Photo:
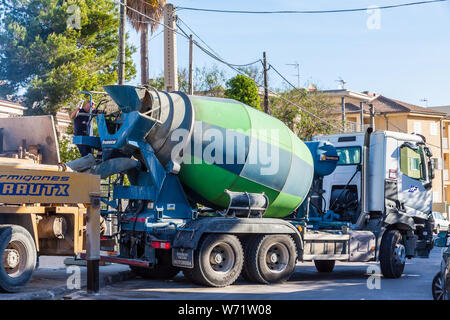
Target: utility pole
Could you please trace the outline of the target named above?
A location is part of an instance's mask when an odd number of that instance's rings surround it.
[[[120,0],[123,2],[120,4],[119,33],[119,42],[118,73],[118,84],[123,85],[125,81],[125,63],[126,58],[125,54],[126,38],[125,26],[126,22],[125,20],[126,14],[126,10],[127,0]]]
[[[188,91],[190,95],[192,95],[194,94],[193,83],[193,35],[191,34],[189,38],[190,38],[189,47],[189,81],[188,85],[189,87]]]
[[[346,130],[346,121],[345,117],[346,119],[345,104],[345,97],[342,97],[341,103],[342,105],[342,121],[343,131],[345,134]]]
[[[267,74],[268,68],[267,70],[266,52],[263,52],[263,65],[264,71],[263,69],[264,75],[264,111],[265,113],[270,114],[269,106],[268,87],[268,81]]]
[[[360,120],[361,124],[360,129],[361,127],[361,132],[364,132],[364,103],[362,100],[360,103]]]
[[[176,28],[176,17],[174,8],[173,4],[166,4],[164,8],[164,72],[164,76],[165,90],[169,92],[178,90],[177,62],[177,52],[176,35],[174,31]]]
[[[370,125],[373,130],[374,132],[375,130],[375,123],[374,118],[375,114],[373,104],[371,104],[369,105],[370,109]]]

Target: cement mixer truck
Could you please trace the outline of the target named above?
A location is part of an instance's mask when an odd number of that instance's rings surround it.
[[[396,278],[401,276],[407,258],[427,256],[432,247],[431,182],[433,175],[432,154],[421,136],[382,131],[316,137],[311,141],[304,143],[280,121],[262,112],[234,100],[188,95],[183,93],[158,91],[150,87],[104,86],[105,91],[117,106],[117,111],[93,113],[91,120],[96,122],[99,136],[75,136],[72,142],[91,146],[96,152],[67,164],[74,170],[100,175],[102,179],[114,177],[113,197],[102,200],[111,208],[102,213],[112,227],[105,236],[117,240],[118,255],[101,257],[107,261],[128,264],[139,276],[167,280],[182,271],[192,282],[206,286],[221,287],[232,284],[241,275],[249,281],[267,284],[286,281],[294,271],[297,261],[314,261],[318,272],[332,272],[336,261],[379,261],[384,277]]]

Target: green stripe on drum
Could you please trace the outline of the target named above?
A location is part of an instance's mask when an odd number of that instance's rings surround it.
[[[214,125],[232,130],[249,130],[251,125],[248,114],[242,104],[234,100],[228,99],[208,99],[207,97],[189,96],[195,110],[195,119]]]
[[[260,140],[284,149],[290,152],[291,146],[290,137],[290,129],[284,125],[281,121],[262,112],[237,101],[230,99],[219,99],[207,97],[189,96],[195,110],[195,119],[209,124],[250,135]],[[275,132],[270,130],[276,130]]]
[[[304,198],[297,196],[292,195],[281,192],[278,196],[268,208],[264,217],[271,218],[282,218],[287,216],[291,213],[298,207],[300,206],[304,199]]]

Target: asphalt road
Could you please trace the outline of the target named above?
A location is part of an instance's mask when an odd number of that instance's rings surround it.
[[[434,276],[439,270],[441,255],[441,248],[436,248],[432,251],[429,259],[418,259],[408,260],[403,276],[398,279],[386,279],[382,277],[372,277],[368,282],[371,272],[368,268],[377,269],[378,263],[337,263],[333,272],[328,274],[318,273],[312,263],[299,263],[291,279],[285,283],[273,285],[259,285],[250,283],[240,279],[233,285],[225,288],[208,288],[195,285],[188,282],[180,272],[173,280],[167,281],[149,280],[138,278],[121,282],[102,288],[99,294],[94,296],[80,296],[75,299],[119,299],[152,299],[175,300],[240,300],[244,299],[255,300],[306,300],[310,299],[341,300],[358,300],[362,299],[373,300],[385,299],[390,300],[432,299],[431,290],[431,283]]]

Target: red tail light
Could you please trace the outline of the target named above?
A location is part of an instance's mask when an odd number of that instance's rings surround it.
[[[156,241],[152,241],[151,243],[151,247],[157,249],[170,249],[171,247],[169,242]]]

